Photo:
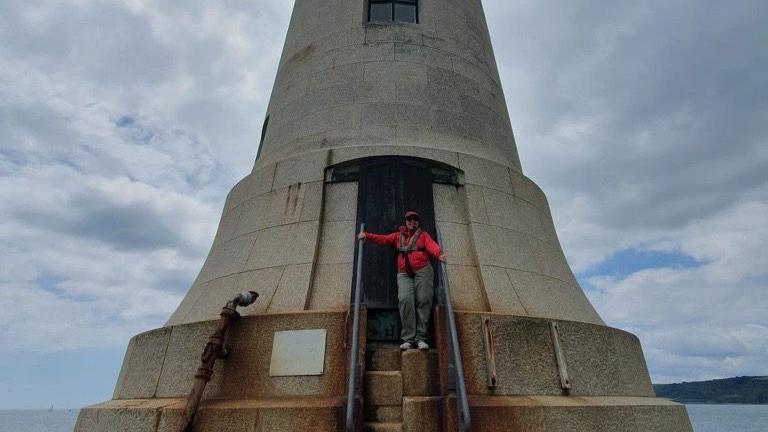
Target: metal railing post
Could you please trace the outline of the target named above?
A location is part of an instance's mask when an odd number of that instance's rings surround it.
[[[452,303],[446,268],[444,263],[440,262],[440,280],[444,293],[447,325],[450,337],[452,351],[456,376],[457,410],[459,431],[464,432],[469,432],[471,429],[471,419],[467,395],[462,362],[459,345],[458,335]],[[442,236],[439,228],[436,227],[437,238],[438,244],[442,245]]]
[[[364,240],[359,239],[358,244],[357,263],[353,311],[352,338],[351,348],[349,362],[348,392],[347,396],[346,419],[346,432],[355,432],[355,420],[354,416],[355,406],[355,398],[357,371],[359,339],[359,331],[361,291],[361,283],[363,260],[363,250]],[[360,232],[364,232],[366,224],[362,223],[360,227]]]

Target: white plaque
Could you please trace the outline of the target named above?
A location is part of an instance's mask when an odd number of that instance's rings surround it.
[[[274,335],[270,369],[270,376],[293,376],[322,375],[324,371],[324,365],[326,338],[326,329],[313,329],[311,330],[277,331]]]

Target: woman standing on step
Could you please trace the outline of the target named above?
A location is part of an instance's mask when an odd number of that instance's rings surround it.
[[[397,277],[399,310],[401,323],[401,349],[410,349],[415,344],[418,349],[425,350],[429,348],[426,342],[426,334],[431,313],[433,294],[433,279],[434,275],[429,256],[434,257],[440,261],[445,263],[445,256],[439,246],[428,233],[419,228],[419,215],[414,211],[406,211],[405,216],[405,225],[395,232],[389,234],[381,235],[364,232],[359,233],[358,238],[364,240],[369,240],[376,245],[395,247],[399,251],[397,262],[398,272]]]

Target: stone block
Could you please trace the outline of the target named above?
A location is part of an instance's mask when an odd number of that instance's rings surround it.
[[[341,264],[353,262],[353,256],[355,248],[355,238],[356,230],[354,221],[344,221],[332,222],[326,221],[323,225],[317,261],[318,264]]]
[[[243,211],[242,205],[227,210],[225,210],[220,220],[214,240],[214,245],[220,245],[236,237],[238,224]]]
[[[244,202],[240,205],[232,210],[231,212],[239,211],[238,221],[236,224],[235,236],[240,236],[246,234],[255,232],[268,226],[268,213],[270,206],[271,198],[273,194],[265,194]]]
[[[371,125],[361,121],[361,126],[352,128],[327,130],[324,134],[323,148],[330,148],[356,146],[387,146],[395,144],[395,128],[391,126]]]
[[[464,170],[466,183],[487,187],[511,194],[513,190],[508,167],[493,161],[482,159],[468,155],[460,154],[460,167]]]
[[[453,304],[455,309],[460,310],[487,311],[488,307],[486,299],[482,289],[476,266],[472,266],[448,264],[446,268],[448,276]]]
[[[353,227],[356,220],[358,187],[357,182],[345,182],[343,183],[330,183],[325,186],[325,196],[323,210],[323,218],[325,223],[343,221],[352,221]]]
[[[194,283],[182,301],[165,324],[166,327],[189,322],[187,319],[188,313],[192,310],[197,299],[205,290],[205,283]]]
[[[429,107],[422,105],[418,105],[399,103],[373,103],[363,105],[362,110],[361,124],[367,126],[374,125],[394,127],[404,125],[412,125],[431,126],[431,119]]]
[[[630,396],[656,397],[653,389],[642,348],[640,342],[637,337],[625,331],[614,329],[607,329],[612,336],[614,349],[619,369],[621,381],[624,386],[623,395]]]
[[[435,183],[433,187],[435,218],[437,222],[450,222],[460,224],[465,224],[469,223],[467,212],[466,195],[464,187],[452,185],[439,184]]]
[[[584,395],[623,395],[623,386],[620,379],[620,366],[617,361],[612,335],[607,327],[563,321],[559,323],[560,342],[566,358],[572,386],[570,393],[575,396]]]
[[[373,371],[401,371],[401,351],[396,348],[382,348],[367,351],[366,356],[367,359],[366,364],[366,370]]]
[[[268,165],[259,167],[254,169],[251,174],[244,178],[234,186],[228,197],[226,207],[227,209],[235,207],[245,201],[268,192],[272,189],[272,185],[276,166],[274,163]]]
[[[162,368],[166,349],[168,345],[171,332],[171,328],[161,328],[136,335],[130,341],[124,358],[121,370],[113,396],[114,399],[150,398],[154,396]]]
[[[259,416],[259,410],[255,409],[209,409],[201,408],[195,418],[194,431],[201,431],[232,432],[252,432]],[[173,429],[167,432],[174,432],[177,430]]]
[[[424,64],[445,69],[452,70],[453,66],[451,59],[452,56],[446,52],[422,45],[416,45],[404,43],[396,43],[394,49],[394,59],[399,62],[404,62]]]
[[[543,430],[554,432],[588,431],[593,432],[637,432],[631,407],[621,406],[560,406],[545,408],[544,413]]]
[[[442,431],[441,412],[442,397],[404,397],[403,402],[402,414],[403,432],[438,432]]]
[[[562,281],[539,274],[511,269],[507,269],[510,280],[529,316],[571,320],[599,324],[603,324],[602,320],[591,305],[584,294],[578,286],[568,284]]]
[[[194,375],[199,365],[200,357],[209,337],[215,330],[216,322],[211,321],[177,326],[172,328],[167,350],[166,349],[164,365],[159,379],[155,396],[159,398],[186,397],[191,388]],[[209,395],[217,390],[220,380],[223,362],[217,362],[214,368],[214,376],[207,386],[204,395]]]
[[[375,24],[370,23],[365,26],[366,34],[365,43],[396,42],[394,43],[422,45],[422,31],[418,28],[414,26],[403,25]]]
[[[487,128],[483,121],[468,113],[456,112],[450,110],[439,108],[432,109],[432,123],[436,132],[442,132],[469,138],[479,142],[485,142],[487,139]]]
[[[398,422],[367,422],[363,424],[363,432],[402,432],[402,424]]]
[[[365,410],[365,419],[371,422],[397,423],[402,421],[402,406],[376,406],[366,405]]]
[[[74,432],[98,432],[99,430],[98,418],[99,408],[82,408],[79,413],[74,428]]]
[[[268,398],[284,398],[302,396],[308,396],[328,398],[341,396],[345,389],[346,352],[344,346],[345,313],[312,313],[300,312],[270,315],[248,316],[238,321],[230,333],[229,340],[232,350],[221,371],[222,383],[210,397],[218,399]],[[323,375],[273,377],[269,376],[274,334],[278,331],[303,329],[325,329],[327,333],[326,337],[324,371]]]
[[[501,228],[485,224],[473,223],[470,227],[477,258],[479,266],[486,265],[504,267],[505,261],[504,261],[499,243],[502,239],[500,234]]]
[[[426,150],[433,149],[437,140],[431,127],[422,125],[399,124],[396,128],[396,132],[395,141],[398,146],[417,147],[424,147]],[[423,109],[426,105],[419,105]]]
[[[634,421],[638,431],[647,432],[692,432],[693,430],[688,414],[684,405],[673,404],[675,405],[662,405],[636,406],[632,407],[632,412],[634,416]]]
[[[439,377],[437,363],[437,354],[436,350],[407,350],[402,352],[401,367],[403,390],[403,396],[432,396],[438,394],[439,390]]]
[[[339,309],[348,307],[350,300],[350,292],[352,284],[352,263],[338,264],[316,265],[314,274],[309,309],[314,310],[322,310]]]
[[[542,274],[558,279],[570,284],[577,285],[578,283],[569,266],[559,244],[553,244],[547,240],[537,239],[531,239],[531,242],[540,254],[542,261]]]
[[[284,225],[266,229],[259,232],[246,266],[247,270],[259,269],[284,265],[309,263],[313,261],[317,242],[319,221],[311,221],[288,225]]]
[[[333,431],[340,430],[340,425],[343,424],[343,413],[340,409],[332,407],[322,408],[316,408],[297,407],[289,409],[283,408],[260,409],[254,432],[277,432],[300,431]]]
[[[401,371],[367,371],[365,374],[365,399],[367,404],[382,406],[399,406],[402,404],[403,386]]]
[[[448,222],[440,222],[439,226],[442,235],[441,246],[446,256],[448,263],[459,265],[475,265],[475,257],[474,248],[470,236],[468,225]]]
[[[365,82],[390,81],[402,81],[427,83],[427,69],[425,65],[421,64],[398,62],[370,62],[365,64]]]
[[[331,51],[325,54],[333,57],[334,66],[340,66],[353,63],[366,62],[390,62],[395,60],[395,45],[391,42],[384,42],[380,43],[376,43],[346,46],[336,50]]]
[[[185,318],[185,322],[189,322],[219,319],[221,308],[230,300],[240,293],[248,291],[256,291],[259,295],[257,301],[249,307],[239,309],[242,316],[266,312],[269,303],[272,298],[283,273],[283,267],[274,267],[270,268],[240,273],[211,281],[205,284],[204,291],[195,301],[192,309]]]
[[[464,187],[466,194],[467,207],[470,221],[475,223],[488,224],[490,223],[484,199],[484,187],[470,184],[466,184]]]
[[[492,92],[501,92],[501,87],[497,81],[495,76],[489,74],[487,70],[484,70],[476,65],[476,62],[471,62],[457,56],[451,58],[453,71],[467,78],[476,82],[480,86],[486,90]]]
[[[328,155],[326,151],[321,151],[315,153],[307,154],[297,157],[280,161],[277,165],[273,186],[275,190],[285,187],[295,183],[307,183],[324,180],[324,172],[327,162]]]
[[[532,204],[536,207],[549,212],[549,207],[545,195],[535,183],[520,173],[513,172],[511,175],[512,186],[514,190],[514,195]]]
[[[365,157],[380,156],[390,156],[395,155],[417,157],[429,159],[444,163],[454,167],[458,167],[458,154],[454,151],[442,150],[430,148],[392,146],[354,146],[356,147],[337,148],[332,151],[330,164],[336,164]]]
[[[312,92],[324,88],[335,86],[347,86],[356,85],[364,81],[365,67],[366,63],[355,63],[332,68],[314,73],[309,78],[309,91]]]
[[[83,432],[155,432],[160,416],[160,411],[153,409],[101,409],[98,413],[98,427],[93,430],[82,429]],[[81,431],[80,428],[75,430]]]
[[[320,181],[308,183],[303,185],[304,189],[304,194],[301,209],[300,221],[302,222],[319,220],[322,212],[323,204],[323,194],[324,182]]]
[[[271,300],[267,309],[269,313],[296,311],[300,311],[305,309],[307,304],[307,297],[311,280],[312,264],[309,263],[305,264],[294,264],[286,266],[274,295]]]
[[[545,321],[523,318],[491,316],[491,329],[494,341],[497,378],[497,387],[493,389],[488,388],[487,368],[480,315],[460,314],[462,349],[468,390],[470,394],[515,395],[560,394],[560,381],[551,340],[549,324]]]
[[[244,269],[246,261],[251,253],[257,234],[254,233],[241,236],[212,248],[198,277],[197,282],[202,283],[224,276],[237,273]]]
[[[503,264],[504,267],[526,271],[530,272],[543,273],[543,252],[544,243],[541,241],[527,234],[502,228],[497,228],[499,250],[501,254],[499,258]]]
[[[334,129],[345,129],[354,128],[360,125],[360,106],[355,104],[349,104],[344,106],[335,107],[314,112],[304,117],[300,122],[298,128],[299,137],[322,133]]]
[[[526,233],[537,238],[545,239],[541,222],[541,210],[526,201],[521,200],[510,194],[493,189],[487,188],[484,191],[484,199],[490,224],[508,229]]]
[[[495,313],[500,313],[524,316],[528,314],[513,286],[505,269],[500,267],[488,266],[480,266],[480,272],[482,279],[482,283],[488,302],[491,311]]]

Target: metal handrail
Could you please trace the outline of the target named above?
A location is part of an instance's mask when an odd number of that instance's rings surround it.
[[[442,286],[446,311],[446,320],[451,343],[454,365],[456,376],[457,410],[458,426],[460,432],[469,432],[471,429],[471,419],[467,395],[463,369],[459,346],[458,335],[451,298],[446,267],[444,263],[440,262],[440,285]],[[436,227],[437,240],[438,244],[442,244],[442,236],[439,228]]]
[[[354,299],[352,333],[352,339],[349,363],[350,367],[349,371],[346,413],[346,432],[355,432],[355,421],[354,417],[355,407],[355,397],[359,343],[359,335],[360,307],[362,286],[361,281],[362,276],[363,250],[364,240],[359,238],[358,245],[357,264]],[[360,232],[364,232],[365,228],[365,223],[360,224]]]

